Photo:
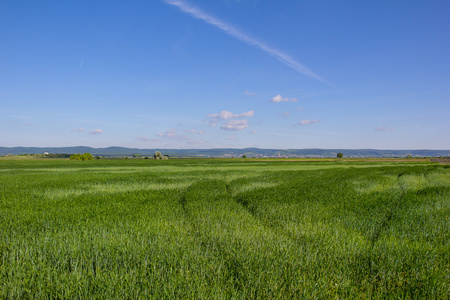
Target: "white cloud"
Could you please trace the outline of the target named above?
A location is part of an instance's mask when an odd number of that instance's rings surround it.
[[[230,136],[226,137],[226,140],[236,140],[236,137],[234,136]]]
[[[89,134],[94,135],[99,135],[103,133],[103,130],[99,129],[93,129],[95,130],[91,130],[90,129]]]
[[[297,98],[293,98],[283,97],[279,94],[275,96],[269,101],[274,103],[287,102],[298,102],[298,100]]]
[[[376,129],[375,130],[375,131],[386,132],[390,131],[394,131],[394,128],[390,128],[385,126],[382,126]]]
[[[290,117],[291,115],[291,113],[287,112],[282,113],[282,116],[285,117]]]
[[[275,96],[271,99],[271,102],[276,102],[274,103],[282,102],[286,102],[290,100],[288,98],[284,98],[280,95],[277,95]]]
[[[301,125],[299,126],[306,125],[311,125],[319,122],[319,120],[314,120],[306,119],[301,121],[296,125]]]
[[[80,127],[80,128],[76,129],[72,129],[69,131],[74,132],[83,132],[84,130],[84,129]]]
[[[248,120],[244,119],[245,120],[234,120],[228,121],[222,124],[221,129],[228,130],[242,130],[248,127]]]
[[[240,113],[234,113],[227,111],[221,111],[220,113],[208,114],[207,117],[211,118],[209,125],[213,127],[224,120],[229,120],[222,124],[220,128],[226,130],[242,130],[248,127],[248,119],[238,120],[233,119],[237,119],[249,117],[254,117],[254,110],[249,110],[251,111]]]
[[[254,96],[255,94],[251,92],[247,91],[244,92],[245,95]]]
[[[281,51],[271,47],[262,42],[241,32],[232,26],[211,16],[197,8],[181,0],[163,0],[167,3],[177,7],[184,12],[198,19],[200,19],[220,29],[229,35],[247,44],[258,48],[275,57],[284,64],[307,76],[317,79],[328,84],[324,79],[314,73],[291,57]]]
[[[256,132],[258,131],[254,130],[249,131],[252,133],[258,133]]]

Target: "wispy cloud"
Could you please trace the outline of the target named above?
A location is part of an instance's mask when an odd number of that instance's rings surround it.
[[[231,112],[227,111],[221,111],[220,113],[208,114],[207,117],[215,119],[219,119],[226,120],[235,118],[248,117],[252,117],[254,116],[254,112],[252,109],[251,111],[245,112],[239,114],[235,114]]]
[[[245,91],[244,94],[246,95],[253,96],[256,94],[248,91]]]
[[[160,132],[156,135],[160,137],[165,137],[172,138],[176,137],[177,133],[176,135],[176,130],[174,129],[169,129],[171,130],[167,130],[164,132]]]
[[[90,129],[89,134],[94,135],[99,135],[103,133],[103,130],[99,129],[93,129],[95,130],[91,130]]]
[[[384,132],[394,131],[394,128],[390,128],[385,126],[382,126],[376,129],[375,130],[375,131]]]
[[[227,34],[247,44],[260,49],[276,58],[286,65],[305,75],[329,84],[328,82],[298,62],[287,54],[277,49],[273,48],[262,42],[242,32],[230,25],[210,15],[182,0],[162,0],[166,3],[177,7],[184,12],[192,16],[216,27],[220,29]]]
[[[269,101],[274,103],[287,102],[298,102],[298,100],[297,98],[293,98],[283,97],[279,94],[275,96]]]
[[[150,141],[149,137],[145,136],[142,136],[135,138],[139,141],[145,142],[149,142]]]
[[[248,128],[248,120],[244,119],[245,120],[234,120],[228,121],[222,124],[221,129],[228,130],[234,130],[238,131]]]
[[[200,135],[205,133],[206,132],[202,130],[198,130],[193,129],[189,130],[186,130],[183,132],[188,133],[198,134]]]
[[[84,129],[80,127],[81,128],[74,129],[69,130],[72,132],[83,132],[84,130]]]
[[[296,125],[302,126],[307,125],[311,125],[319,122],[319,120],[314,120],[306,119],[301,121]]]
[[[238,118],[239,117],[253,117],[254,115],[254,111],[252,110],[247,112],[246,112],[239,114]]]
[[[158,137],[162,137],[173,141],[177,141],[178,143],[182,143],[185,145],[204,145],[208,144],[208,143],[202,140],[197,140],[187,135],[179,135],[175,129],[169,129],[164,132],[160,132],[156,134]],[[190,133],[194,133],[201,134],[205,133],[204,131],[188,130],[184,132]]]
[[[149,143],[147,142],[157,143],[162,141],[162,139],[152,139],[147,136],[138,136],[140,137],[136,137],[136,140],[140,142],[145,142]]]

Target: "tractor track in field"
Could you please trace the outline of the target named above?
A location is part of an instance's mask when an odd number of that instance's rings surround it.
[[[240,205],[251,215],[256,219],[260,221],[263,226],[269,230],[282,235],[296,244],[296,245],[303,246],[307,240],[303,235],[302,237],[296,236],[292,233],[285,229],[278,221],[274,220],[271,222],[264,218],[259,214],[257,212],[257,207],[251,204],[248,200],[243,197],[238,196],[240,195],[234,196],[232,194],[231,186],[228,182],[226,185],[226,190],[230,198],[232,199]]]
[[[226,277],[226,282],[234,287],[237,291],[243,291],[248,280],[244,266],[235,255],[235,253],[227,249],[227,245],[222,241],[216,240],[201,230],[202,225],[199,223],[189,210],[188,205],[190,201],[188,194],[190,186],[182,192],[180,196],[179,201],[188,224],[191,227],[193,236],[205,253],[212,252],[216,253],[216,257],[228,259],[223,259],[223,264],[227,271],[223,273],[228,275]],[[232,193],[229,186],[227,183],[226,188],[227,195],[228,194]]]
[[[402,183],[398,182],[399,185],[401,190],[401,193],[389,208],[385,214],[385,216],[380,224],[374,231],[370,239],[373,248],[374,244],[378,241],[383,231],[389,228],[391,222],[395,211],[399,208],[399,204],[401,203],[405,196],[405,188],[400,184]],[[397,177],[398,181],[403,175],[403,173],[399,173]]]
[[[372,284],[372,292],[375,292],[378,287],[379,283],[379,274],[375,273],[376,263],[377,263],[374,258],[374,252],[375,245],[380,238],[383,232],[389,229],[394,217],[394,213],[399,209],[399,206],[405,196],[405,188],[399,181],[398,183],[401,190],[401,194],[397,198],[392,204],[386,212],[383,219],[375,229],[373,233],[370,238],[370,247],[368,251],[369,255],[367,257],[367,263],[373,283]],[[398,180],[405,174],[399,173],[396,180]]]

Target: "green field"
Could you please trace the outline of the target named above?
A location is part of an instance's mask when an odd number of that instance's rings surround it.
[[[117,160],[75,161],[43,159],[1,159],[0,164],[0,298],[22,299],[31,298],[175,299],[179,298],[222,299],[405,298],[448,299],[450,290],[450,166],[426,162],[385,161],[381,162],[342,161],[190,160]]]

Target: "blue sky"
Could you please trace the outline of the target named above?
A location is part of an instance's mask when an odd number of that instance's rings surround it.
[[[405,1],[219,0],[53,1],[0,1],[0,146],[88,146],[97,147],[118,146],[142,148],[217,148],[222,147],[301,148],[446,149],[450,149],[450,1]]]

